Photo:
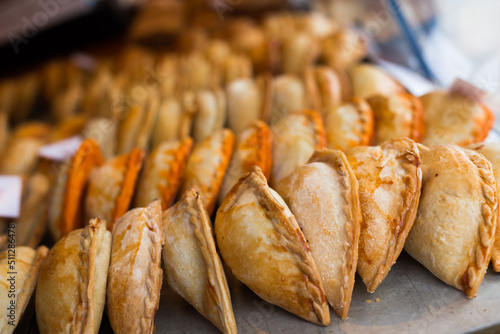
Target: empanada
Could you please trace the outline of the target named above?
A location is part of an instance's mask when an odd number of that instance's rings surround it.
[[[106,222],[97,218],[90,221],[88,226],[71,232],[56,243],[49,252],[41,268],[36,291],[36,314],[38,327],[41,334],[66,333],[98,333],[104,309],[106,293],[106,285],[111,246],[111,233],[106,230]]]
[[[471,148],[475,150],[481,154],[491,163],[495,177],[497,186],[497,191],[500,197],[500,143],[484,143],[482,144],[473,145]],[[500,272],[500,213],[499,216],[499,221],[497,225],[497,231],[495,237],[495,243],[491,259],[492,266],[494,271]]]
[[[375,95],[383,95],[385,96],[402,92],[406,92],[406,90],[400,83],[390,76],[384,71],[378,67],[370,64],[363,63],[352,67],[348,72],[352,86],[353,96],[367,99]]]
[[[156,199],[160,199],[162,203],[162,208],[166,209],[172,205],[179,189],[186,164],[189,155],[194,141],[189,137],[179,141],[176,140],[162,143],[153,150],[148,156],[145,162],[143,170],[138,183],[135,200],[135,207],[144,207]]]
[[[357,262],[361,215],[358,191],[358,182],[345,156],[341,151],[324,149],[315,152],[307,164],[299,167],[289,175],[281,180],[278,185],[277,190],[293,213],[309,245],[323,283],[328,301],[341,318],[345,319],[348,314],[354,283]]]
[[[282,75],[275,77],[273,85],[273,96],[271,109],[269,117],[269,124],[273,125],[277,123],[292,112],[296,112],[304,109],[308,107],[314,107],[308,104],[307,92],[305,83],[298,76],[292,75]]]
[[[304,76],[308,98],[313,100],[312,105],[307,106],[319,111],[322,116],[326,117],[327,112],[330,108],[338,106],[342,101],[342,85],[338,76],[334,70],[325,66],[317,66],[312,68],[306,69]]]
[[[3,313],[0,319],[0,334],[9,334],[13,333],[17,326],[35,289],[39,273],[40,266],[47,254],[48,250],[44,245],[35,250],[29,247],[23,246],[19,246],[14,249],[10,248],[0,254],[0,277],[2,284],[0,287],[0,305]],[[11,272],[15,272],[14,276]]]
[[[324,127],[322,119],[318,112],[310,110],[305,110],[292,113],[273,126],[272,127],[273,136],[272,157],[273,162],[270,182],[271,188],[278,184],[280,180],[288,175],[297,167],[306,163],[316,149],[320,149],[326,146],[326,140]]]
[[[484,105],[465,96],[458,94],[445,91],[435,91],[425,95],[420,98],[422,103],[426,131],[422,142],[427,145],[436,144],[456,144],[462,146],[466,146],[473,143],[482,142],[487,136],[494,122],[494,117],[490,110]]]
[[[421,142],[423,136],[425,131],[423,114],[420,100],[416,97],[408,93],[398,93],[386,96],[378,95],[373,96],[367,100],[372,108],[375,120],[375,144],[380,144],[388,140],[404,137],[410,138],[416,142]]]
[[[130,153],[113,158],[102,165],[96,168],[91,172],[85,201],[85,214],[88,219],[99,217],[103,218],[108,224],[107,228],[111,231],[115,221],[125,213],[128,209],[134,192],[135,186],[144,156],[144,151],[139,149],[134,149]]]
[[[180,193],[184,193],[194,186],[200,194],[209,215],[213,213],[221,185],[232,154],[234,142],[234,136],[231,130],[225,129],[217,132],[195,145],[187,163],[181,188]]]
[[[90,119],[86,124],[82,132],[85,138],[90,138],[95,140],[99,145],[102,151],[103,157],[107,160],[114,156],[116,151],[117,131],[117,122],[113,119],[102,117]]]
[[[372,110],[369,104],[363,99],[355,97],[350,102],[346,102],[336,107],[329,108],[325,120],[325,126],[327,143],[329,148],[336,149],[344,151],[352,147],[361,146],[367,146],[372,144],[374,133],[374,119]]]
[[[270,175],[272,162],[271,161],[272,133],[267,124],[258,120],[253,122],[250,126],[237,137],[236,146],[225,174],[224,179],[219,194],[219,203],[222,203],[223,199],[240,178],[248,173],[253,166],[259,166],[267,180]]]
[[[103,163],[103,157],[98,145],[93,139],[86,139],[80,145],[77,151],[68,164],[64,163],[56,176],[56,182],[49,205],[48,214],[49,229],[54,240],[56,241],[70,232],[82,226],[82,216],[84,211],[83,204],[84,191],[86,187],[90,172],[94,167],[99,166]]]
[[[321,42],[321,57],[328,66],[337,69],[345,69],[350,67],[358,62],[366,55],[368,47],[367,48],[367,43],[361,35],[353,29],[349,28],[343,28],[324,38]]]
[[[319,45],[318,40],[308,33],[301,31],[295,31],[295,32],[285,35],[282,41],[282,48],[281,52],[282,60],[282,69],[285,74],[301,75],[306,68],[314,63],[318,56],[319,52]]]
[[[166,141],[170,141],[180,139],[182,138],[180,131],[181,123],[183,116],[183,111],[181,103],[178,99],[174,97],[164,99],[160,106],[153,131],[152,140],[152,147],[154,148]]]
[[[470,298],[475,297],[486,271],[492,253],[497,225],[498,209],[498,194],[491,164],[479,153],[452,145],[437,145],[421,149],[423,179],[422,191],[416,219],[406,241],[405,250],[418,261],[444,282],[464,292]]]
[[[359,189],[362,218],[360,235],[357,271],[363,280],[369,292],[374,292],[385,278],[392,266],[396,261],[403,247],[408,234],[414,222],[420,195],[422,174],[418,147],[412,139],[402,138],[386,142],[379,146],[371,147],[358,147],[347,150],[346,155],[359,183]]]
[[[170,286],[224,333],[236,333],[237,329],[232,307],[227,281],[221,261],[217,253],[211,223],[200,196],[195,190],[191,189],[186,192],[178,203],[164,212],[162,218],[165,241],[162,254],[166,277]]]
[[[323,285],[308,245],[294,217],[280,196],[268,186],[266,180],[259,167],[254,167],[250,173],[239,181],[225,198],[216,215],[215,232],[219,249],[222,257],[235,276],[263,299],[316,324],[329,325],[330,315]]]
[[[193,138],[195,142],[197,142],[206,138],[213,133],[222,129],[226,119],[226,98],[224,92],[219,89],[214,90],[201,90],[196,93],[196,107],[197,111],[193,121]]]
[[[113,228],[113,238],[107,290],[107,303],[108,317],[113,331],[118,334],[125,333],[153,333],[155,315],[158,308],[162,283],[161,254],[162,245],[164,241],[161,225],[161,201],[155,201],[145,208],[137,208],[129,211],[116,222]]]

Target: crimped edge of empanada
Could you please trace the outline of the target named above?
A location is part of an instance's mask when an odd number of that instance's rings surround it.
[[[343,207],[349,222],[345,225],[346,229],[346,235],[351,237],[345,245],[346,255],[342,268],[343,278],[341,294],[342,298],[341,303],[341,309],[334,309],[342,319],[346,319],[349,311],[354,286],[355,276],[357,266],[358,250],[360,231],[360,227],[362,218],[359,199],[358,182],[355,174],[352,170],[345,155],[340,151],[334,151],[325,149],[315,151],[308,163],[318,162],[325,163],[337,172],[342,178],[341,182],[344,187],[341,193],[347,205]]]
[[[359,119],[362,125],[362,130],[360,134],[360,146],[370,145],[374,143],[375,131],[374,117],[372,109],[368,102],[366,100],[359,97],[351,97],[350,101],[354,106],[359,115]]]
[[[322,117],[319,112],[309,109],[304,110],[295,112],[291,112],[290,115],[304,115],[309,121],[313,126],[315,137],[314,136],[315,144],[315,150],[323,148],[327,146],[326,135],[325,129]]]

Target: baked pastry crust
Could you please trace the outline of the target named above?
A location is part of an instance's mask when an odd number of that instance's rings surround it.
[[[159,305],[160,293],[162,284],[161,251],[163,240],[163,232],[161,226],[161,201],[155,201],[146,208],[137,208],[129,211],[116,222],[113,228],[113,238],[107,290],[107,303],[108,317],[112,328],[115,333],[152,333],[154,329],[154,318]]]
[[[85,200],[85,213],[87,218],[102,217],[107,223],[108,230],[112,231],[113,223],[128,210],[134,191],[137,178],[142,165],[144,155],[144,151],[140,149],[133,149],[130,153],[113,158],[102,165],[94,169],[90,175],[86,199]]]
[[[350,149],[346,152],[347,158],[358,180],[362,217],[357,270],[366,285],[369,292],[374,292],[385,278],[401,252],[408,234],[414,222],[417,210],[421,188],[422,172],[419,166],[420,162],[419,150],[415,142],[407,138],[402,138],[385,142],[381,146],[369,147],[358,147]]]
[[[352,147],[361,146],[367,146],[372,144],[374,135],[374,118],[372,110],[370,106],[364,99],[355,97],[349,101],[335,107],[329,108],[325,120],[325,128],[328,147],[332,149],[339,149],[344,151]]]
[[[206,138],[217,131],[223,129],[226,119],[226,97],[224,93],[221,89],[217,89],[213,90],[201,90],[196,93],[196,114],[193,121],[193,128],[192,132],[194,141],[197,142]]]
[[[288,175],[297,167],[305,164],[312,155],[315,150],[326,147],[326,139],[323,121],[319,113],[312,110],[303,110],[305,111],[293,112],[272,127],[273,136],[272,157],[273,164],[272,168],[270,184],[273,188],[278,184],[280,180]]]
[[[307,106],[319,111],[322,117],[326,117],[327,111],[332,107],[338,106],[342,101],[342,84],[336,72],[331,68],[324,66],[310,67],[304,71],[304,80],[307,92],[308,100],[312,100],[312,105]]]
[[[378,67],[370,64],[363,63],[352,67],[348,72],[352,87],[352,94],[353,96],[367,99],[375,95],[382,95],[386,96],[392,94],[406,92],[406,89],[396,80]]]
[[[495,177],[497,186],[497,192],[500,197],[500,143],[484,143],[480,144],[474,145],[470,147],[481,154],[491,163]],[[491,261],[494,272],[500,272],[500,213],[498,220],[497,229],[495,236],[495,243],[492,254]]]
[[[61,239],[53,246],[41,268],[36,291],[36,299],[35,304],[38,327],[41,334],[48,333],[98,333],[104,309],[106,293],[106,285],[111,246],[111,233],[106,230],[106,222],[97,218],[90,221],[89,225],[84,228],[72,231]]]
[[[49,228],[53,238],[56,241],[70,232],[82,226],[83,200],[84,192],[91,170],[95,167],[103,164],[103,158],[98,144],[93,139],[87,139],[83,141],[69,164],[64,164],[58,174],[56,184],[49,208]]]
[[[185,168],[187,160],[193,144],[193,140],[189,137],[179,141],[175,140],[169,142],[165,142],[156,147],[147,157],[137,188],[135,202],[135,207],[144,207],[156,199],[161,199],[162,205],[162,209],[166,209],[172,205],[177,194]]]
[[[494,123],[494,117],[492,113],[484,104],[472,100],[465,96],[458,94],[445,91],[435,91],[419,97],[422,102],[426,132],[422,142],[427,145],[436,144],[454,144],[462,146],[466,146],[475,143],[481,142],[486,138]]]
[[[294,215],[310,247],[325,289],[326,296],[330,304],[343,320],[347,317],[353,289],[357,262],[361,217],[358,190],[358,181],[345,156],[341,151],[323,149],[315,152],[307,164],[298,168],[278,184],[277,190],[287,204]]]
[[[232,154],[234,142],[234,136],[231,130],[224,129],[213,134],[195,145],[187,163],[181,188],[180,193],[184,193],[194,186],[200,194],[209,215],[213,213],[221,185]]]
[[[223,259],[237,278],[263,299],[316,324],[329,325],[330,315],[323,285],[308,245],[293,215],[279,195],[267,185],[267,181],[258,167],[254,167],[252,171],[235,185],[227,196],[217,212],[215,224],[215,232],[219,249]]]
[[[20,246],[15,249],[15,258],[12,253],[12,249],[6,250],[0,254],[0,278],[3,283],[0,287],[0,306],[6,313],[0,317],[0,334],[10,334],[14,332],[21,318],[35,289],[39,273],[40,267],[47,254],[48,250],[45,246],[40,246],[37,250],[24,246]],[[11,281],[7,281],[11,276],[9,267],[12,263],[8,261],[14,259],[15,273],[15,310],[16,314],[14,320],[8,317],[9,311],[9,307],[12,301],[10,289]],[[13,325],[8,322],[13,321]]]
[[[462,149],[454,145],[438,145],[421,149],[423,178],[422,193],[415,223],[406,240],[405,249],[408,253],[444,282],[464,292],[470,298],[475,297],[486,271],[493,249],[498,216],[498,196],[491,164],[480,154],[474,151]]]
[[[170,286],[224,333],[236,333],[237,329],[232,307],[228,285],[222,264],[217,252],[210,220],[204,207],[200,196],[193,188],[184,194],[180,201],[164,212],[162,218],[165,241],[162,254],[166,277]]]
[[[267,180],[270,175],[272,162],[271,161],[272,133],[267,124],[259,120],[253,122],[250,126],[239,135],[237,139],[237,144],[232,156],[228,167],[226,171],[222,185],[219,194],[219,203],[222,203],[223,199],[240,178],[244,176],[250,171],[253,166],[259,166]]]
[[[404,137],[410,138],[416,142],[421,142],[423,136],[425,131],[423,114],[422,110],[422,106],[418,98],[408,93],[399,93],[386,96],[380,95],[373,96],[367,100],[372,108],[375,120],[375,142],[377,145],[389,140]]]

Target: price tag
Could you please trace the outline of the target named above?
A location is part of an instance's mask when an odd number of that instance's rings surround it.
[[[62,162],[73,156],[79,147],[82,141],[82,137],[78,135],[53,143],[44,146],[39,149],[39,156],[48,159]]]
[[[20,176],[10,175],[0,175],[0,217],[14,218],[18,218],[20,213],[21,204],[22,188],[22,179]]]

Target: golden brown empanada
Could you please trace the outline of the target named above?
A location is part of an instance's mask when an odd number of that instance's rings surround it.
[[[84,211],[83,204],[84,191],[86,188],[90,172],[94,167],[99,166],[103,163],[103,158],[98,144],[93,139],[86,139],[80,145],[77,151],[68,163],[63,164],[56,176],[56,182],[49,205],[48,214],[49,229],[54,240],[56,241],[70,232],[82,226],[82,216]]]
[[[422,174],[420,167],[419,151],[416,143],[407,137],[386,142],[379,146],[371,147],[354,147],[345,152],[349,162],[358,180],[362,218],[360,235],[357,271],[363,280],[369,292],[374,292],[385,278],[401,252],[408,234],[414,222],[420,194]]]
[[[90,119],[86,124],[82,132],[85,138],[90,138],[95,140],[99,145],[102,151],[103,157],[107,160],[114,156],[116,151],[117,131],[117,122],[113,119],[102,117]]]
[[[481,154],[491,163],[495,177],[497,186],[497,191],[500,197],[500,143],[484,143],[480,144],[474,145],[470,148],[475,150]],[[497,226],[497,231],[495,235],[495,242],[491,259],[493,270],[500,273],[500,213],[499,215],[499,220]]]
[[[352,86],[353,96],[367,99],[375,95],[389,95],[397,93],[406,92],[406,90],[400,83],[390,76],[384,71],[378,67],[370,64],[363,63],[352,67],[348,72]]]
[[[201,90],[196,93],[196,107],[197,111],[193,121],[193,138],[195,142],[197,142],[206,138],[213,133],[222,129],[226,119],[226,98],[224,92],[219,89],[214,90]]]
[[[338,106],[342,101],[342,85],[340,79],[334,70],[325,66],[317,66],[312,68],[306,69],[304,76],[308,99],[312,99],[312,105],[307,106],[319,111],[322,116],[326,117],[327,112],[330,108]]]
[[[372,108],[375,120],[375,142],[377,145],[389,140],[404,137],[410,138],[416,142],[421,142],[423,135],[425,131],[423,114],[420,100],[416,97],[408,93],[399,93],[386,96],[380,95],[375,95],[368,99],[368,102]]]
[[[144,151],[139,149],[134,149],[130,153],[113,158],[102,165],[96,168],[91,172],[85,201],[85,214],[88,220],[95,217],[100,217],[106,220],[108,230],[112,231],[114,222],[126,212],[129,208],[134,191],[137,178],[142,165],[144,155]]]
[[[325,289],[326,296],[330,304],[341,318],[345,319],[348,314],[354,283],[357,262],[361,215],[358,191],[358,182],[345,156],[341,151],[324,149],[315,152],[307,164],[299,167],[289,175],[281,180],[278,185],[277,190],[287,204],[294,215],[310,247]]]
[[[35,250],[29,247],[23,246],[19,246],[15,249],[8,249],[0,254],[0,277],[2,284],[0,287],[0,303],[3,313],[0,319],[0,334],[9,334],[13,333],[17,326],[35,289],[39,273],[40,266],[47,254],[48,250],[44,245]],[[13,301],[16,304],[12,305]],[[17,274],[10,274],[14,272]]]
[[[231,130],[225,129],[217,132],[195,145],[187,163],[181,188],[180,193],[184,193],[194,186],[200,194],[209,215],[213,213],[221,185],[232,154],[234,142],[234,136]]]
[[[176,196],[181,183],[187,160],[193,144],[193,140],[189,137],[179,141],[175,141],[165,142],[156,147],[147,157],[137,188],[135,202],[135,207],[144,207],[156,199],[160,199],[162,203],[162,208],[166,209],[171,206]]]
[[[294,217],[280,196],[268,186],[266,180],[259,167],[254,167],[250,173],[239,181],[225,198],[216,215],[215,232],[219,249],[222,257],[235,276],[263,299],[316,324],[329,325],[330,315],[323,285],[308,245]]]
[[[106,285],[111,246],[111,233],[106,230],[106,222],[98,218],[91,220],[88,226],[71,232],[56,243],[49,252],[41,268],[36,291],[36,314],[38,327],[41,334],[48,333],[98,333],[105,305]]]
[[[266,179],[270,177],[272,161],[271,163],[272,133],[267,124],[258,120],[252,123],[248,128],[239,135],[236,142],[236,146],[225,174],[224,179],[219,194],[219,203],[222,203],[223,199],[240,178],[247,174],[253,166],[259,166]]]
[[[107,291],[107,303],[108,317],[113,331],[118,334],[125,333],[153,333],[155,315],[158,308],[162,283],[161,254],[162,245],[164,241],[161,225],[161,201],[155,201],[145,208],[137,208],[129,211],[116,222],[113,229],[113,239]]]
[[[163,99],[158,112],[157,119],[153,130],[152,141],[152,147],[154,148],[164,142],[173,140],[182,139],[182,136],[180,132],[181,124],[183,117],[183,111],[181,103],[178,99],[174,97]]]
[[[178,203],[164,212],[162,217],[165,242],[162,253],[166,277],[170,286],[224,333],[236,333],[237,331],[228,285],[222,264],[216,249],[211,223],[200,196],[193,188],[192,189],[185,193]]]
[[[337,69],[345,69],[350,67],[362,59],[367,54],[367,43],[360,34],[353,29],[349,28],[343,28],[339,30],[321,40],[321,57],[328,66]]]
[[[328,147],[334,149],[339,149],[344,151],[352,147],[361,146],[367,146],[372,143],[374,134],[374,119],[372,110],[369,104],[363,99],[354,97],[350,102],[346,102],[336,107],[329,108],[325,120],[325,128]]]
[[[468,298],[474,298],[485,274],[492,253],[497,225],[499,203],[496,185],[491,164],[479,153],[452,145],[437,145],[421,149],[423,179],[421,196],[416,219],[406,241],[405,250],[445,283],[465,292]]]
[[[317,58],[319,53],[319,44],[318,40],[308,33],[300,31],[296,31],[295,33],[287,34],[282,41],[282,69],[284,73],[289,74],[300,75],[308,66],[312,65]]]
[[[280,180],[288,175],[297,167],[306,163],[316,149],[320,149],[326,146],[326,140],[324,127],[322,119],[318,112],[310,110],[303,110],[305,111],[293,112],[272,127],[273,136],[272,159],[273,163],[270,184],[273,187],[278,184]]]
[[[494,122],[494,117],[490,110],[480,102],[474,101],[462,95],[444,91],[435,91],[425,95],[420,98],[422,103],[426,131],[422,142],[427,145],[436,144],[456,144],[462,146],[466,146],[473,143],[482,142],[487,136]]]

